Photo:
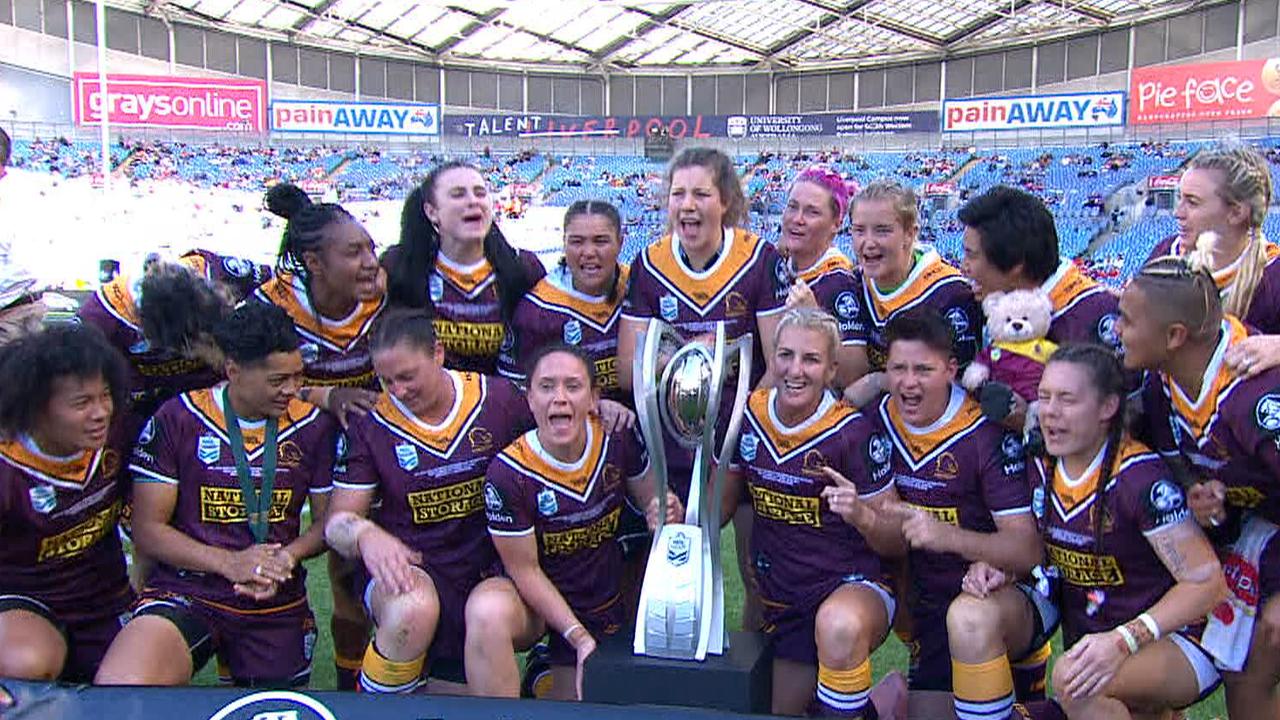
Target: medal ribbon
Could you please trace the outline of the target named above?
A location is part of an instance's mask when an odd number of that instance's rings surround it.
[[[229,395],[229,386],[224,386],[222,393],[222,402],[228,437],[235,462],[237,476],[240,484],[248,522],[256,543],[264,543],[267,535],[278,456],[277,449],[278,419],[268,417],[265,422],[263,466],[261,487],[256,487],[251,473],[238,418],[232,406]]]

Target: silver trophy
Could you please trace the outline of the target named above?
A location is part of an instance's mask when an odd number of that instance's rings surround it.
[[[634,641],[635,654],[667,658],[702,660],[709,654],[723,654],[727,646],[720,539],[721,492],[750,391],[753,339],[750,333],[728,343],[724,322],[716,323],[714,350],[699,342],[687,343],[675,329],[658,319],[650,319],[640,350],[633,359],[635,398],[639,423],[653,464],[659,502],[658,521],[642,587]],[[665,524],[667,476],[663,430],[695,454],[684,523]],[[716,426],[722,399],[724,380],[736,371],[737,383],[729,425],[718,454],[715,447]],[[671,358],[660,367],[660,354]]]

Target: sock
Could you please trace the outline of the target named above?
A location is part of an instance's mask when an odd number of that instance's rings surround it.
[[[331,632],[334,642],[334,657],[336,684],[336,690],[355,691],[358,685],[358,679],[363,655],[370,641],[369,634],[370,629],[365,622],[345,618],[335,617],[331,619]]]
[[[855,668],[838,670],[819,664],[817,692],[816,696],[819,712],[822,716],[833,717],[858,718],[864,720],[876,720],[878,716],[874,706],[870,701],[870,691],[872,680],[870,660],[868,658]]]
[[[952,671],[953,691],[956,715],[959,720],[1005,720],[1011,717],[1014,700],[1012,673],[1007,657],[1003,655],[985,662],[970,665],[952,659]]]
[[[360,692],[391,694],[402,694],[410,692],[419,685],[425,662],[425,653],[409,661],[395,661],[388,659],[377,650],[375,641],[371,640],[364,656],[359,677],[359,688]]]
[[[343,691],[354,691],[358,688],[362,658],[344,658],[335,654],[334,660],[336,683],[336,689]]]
[[[1011,666],[1016,696],[1019,701],[1025,703],[1045,699],[1047,669],[1047,665],[1052,653],[1050,642],[1046,641],[1042,646]]]

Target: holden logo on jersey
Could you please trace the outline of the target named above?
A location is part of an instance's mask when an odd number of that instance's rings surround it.
[[[316,362],[319,358],[320,351],[317,343],[305,343],[299,346],[299,351],[304,364],[310,365]]]
[[[149,444],[154,439],[155,433],[155,420],[152,416],[147,422],[142,429],[137,439],[137,443],[144,446]]]
[[[318,700],[303,694],[289,691],[274,690],[255,693],[242,697],[226,705],[210,716],[208,720],[336,720],[335,715],[323,704]]]
[[[439,302],[443,299],[444,289],[444,280],[439,274],[432,274],[429,279],[429,293],[433,302]]]
[[[198,459],[206,465],[212,465],[220,460],[221,446],[221,441],[216,436],[210,435],[202,435],[198,440],[197,455]]]
[[[667,549],[667,559],[670,564],[675,567],[679,567],[685,564],[689,560],[690,554],[690,540],[687,534],[683,532],[675,532],[669,541]]]
[[[858,314],[858,309],[856,297],[852,291],[846,291],[839,294],[834,303],[834,310],[839,317],[848,320],[854,319]]]
[[[1006,475],[1012,475],[1023,472],[1026,467],[1024,453],[1024,445],[1021,439],[1015,434],[1005,434],[1001,444],[1001,451],[1004,459],[1003,468]]]
[[[1116,328],[1117,316],[1112,312],[1101,317],[1098,323],[1097,330],[1097,334],[1100,340],[1105,344],[1115,348],[1120,347],[1120,339],[1119,334]]]
[[[675,321],[678,316],[678,307],[677,300],[674,295],[667,294],[661,297],[659,303],[659,308],[660,314],[664,320],[671,322]]]
[[[1044,517],[1045,509],[1045,490],[1043,485],[1038,485],[1033,489],[1032,496],[1032,509],[1036,518],[1041,519]]]
[[[504,508],[504,504],[498,492],[494,486],[490,484],[485,484],[484,495],[486,510],[492,513],[496,513],[501,512]]]
[[[1161,479],[1152,485],[1149,494],[1149,499],[1154,518],[1159,525],[1164,525],[1182,520],[1187,514],[1186,506],[1183,491],[1168,480]]]
[[[230,257],[223,258],[223,267],[226,272],[233,277],[242,278],[248,277],[252,274],[254,267],[252,262],[242,258]]]
[[[753,461],[757,454],[759,439],[753,434],[748,432],[741,435],[739,452],[744,461],[749,462]]]
[[[32,507],[38,512],[42,514],[50,514],[55,508],[57,503],[56,492],[55,488],[49,485],[40,485],[29,488],[28,492]]]
[[[566,344],[571,345],[577,345],[581,343],[583,336],[582,331],[582,327],[579,321],[575,320],[570,320],[564,323],[563,330],[563,339]]]
[[[779,257],[775,262],[774,272],[779,287],[785,288],[791,286],[796,275],[792,272],[790,264],[786,258]]]
[[[402,443],[395,446],[395,451],[398,463],[403,470],[412,471],[418,467],[419,459],[417,450],[413,445],[406,443]]]
[[[964,337],[968,333],[970,326],[969,321],[962,309],[953,307],[945,313],[945,317],[950,324],[957,339]]]
[[[1255,407],[1255,419],[1258,427],[1268,432],[1275,433],[1280,430],[1280,394],[1274,393],[1268,393],[1260,398]]]
[[[537,505],[539,513],[547,517],[554,515],[558,510],[558,500],[553,490],[545,488],[537,494]]]

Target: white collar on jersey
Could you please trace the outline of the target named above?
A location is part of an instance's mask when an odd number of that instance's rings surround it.
[[[223,391],[229,382],[223,381],[210,389],[215,406],[223,413],[224,421],[226,417],[226,409],[223,402]],[[260,427],[265,427],[265,419],[257,420],[248,420],[241,417],[237,414],[238,425],[243,428],[254,429]]]
[[[835,397],[829,390],[825,390],[821,401],[813,413],[798,425],[790,426],[784,423],[776,413],[776,407],[777,387],[769,391],[767,407],[769,420],[775,428],[786,434],[797,434],[801,433],[826,414],[830,407],[835,404]]]
[[[1038,288],[1045,294],[1050,296],[1054,288],[1063,280],[1073,264],[1070,260],[1060,259],[1059,265],[1052,275]]]
[[[1169,381],[1169,385],[1182,401],[1194,408],[1200,408],[1207,399],[1221,370],[1225,355],[1230,343],[1231,331],[1231,324],[1225,318],[1220,325],[1220,337],[1202,376],[1199,393],[1194,402],[1188,398],[1183,390],[1171,376],[1165,375]]]
[[[455,420],[463,404],[462,399],[463,391],[462,380],[459,374],[452,370],[446,369],[445,371],[452,383],[454,391],[454,401],[446,417],[438,424],[432,424],[417,416],[394,396],[388,393],[388,397],[393,405],[408,418],[423,428],[431,432],[442,432],[451,426]]]
[[[1099,471],[1109,445],[1109,441],[1104,441],[1103,445],[1081,475],[1077,478],[1070,475],[1066,468],[1065,462],[1060,458],[1056,464],[1056,471],[1061,477],[1065,485],[1070,488],[1076,488]]]
[[[673,231],[671,246],[674,259],[683,272],[694,279],[701,280],[709,277],[714,273],[730,254],[735,234],[734,228],[729,227],[723,228],[722,245],[716,258],[705,270],[699,272],[693,271],[685,261],[679,245],[679,241]]]
[[[592,422],[586,421],[586,440],[582,456],[572,463],[566,463],[557,459],[543,447],[538,438],[536,429],[528,432],[528,443],[533,451],[552,468],[564,472],[573,472],[582,469],[591,453],[594,442],[594,430]]]
[[[795,269],[793,259],[790,264],[795,275],[799,276],[809,272],[820,265],[829,258],[835,255],[841,255],[841,252],[833,246],[829,246],[810,266],[802,269]]]
[[[928,434],[941,428],[954,419],[964,403],[966,396],[965,391],[958,385],[951,383],[951,395],[947,407],[939,418],[925,427],[919,427],[912,425],[903,418],[903,425],[914,434]]]
[[[40,458],[60,463],[66,463],[71,462],[82,456],[83,451],[77,452],[67,456],[61,456],[48,453],[41,449],[33,437],[28,434],[24,433],[19,436],[20,443],[30,452]]]
[[[607,300],[607,295],[591,295],[578,290],[573,285],[571,272],[566,265],[557,265],[545,277],[549,284],[576,299],[593,304],[605,304]]]
[[[489,261],[483,256],[477,262],[467,265],[457,262],[449,258],[442,251],[437,253],[437,262],[462,275],[468,275],[478,270]]]

